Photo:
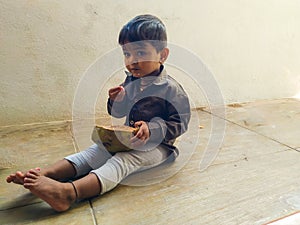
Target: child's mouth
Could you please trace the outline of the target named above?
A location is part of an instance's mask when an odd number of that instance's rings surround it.
[[[135,68],[131,69],[131,71],[132,73],[136,73],[140,72],[140,69]]]
[[[140,77],[141,73],[140,69],[134,68],[133,69],[132,68],[130,72],[133,74],[133,76]]]

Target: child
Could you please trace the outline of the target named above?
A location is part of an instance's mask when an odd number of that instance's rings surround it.
[[[116,118],[126,117],[125,124],[139,129],[135,136],[131,139],[133,150],[124,152],[110,153],[100,146],[94,144],[85,150],[67,157],[44,169],[34,168],[25,173],[17,172],[7,177],[6,181],[20,184],[45,201],[56,211],[66,211],[75,200],[93,197],[111,190],[130,174],[157,166],[169,159],[177,156],[178,150],[173,144],[176,138],[186,131],[190,118],[190,107],[187,95],[179,84],[166,73],[163,64],[168,57],[169,51],[166,47],[167,36],[165,26],[157,17],[150,15],[140,15],[128,22],[121,30],[119,36],[119,43],[122,47],[126,67],[128,71],[124,83],[109,90],[109,96],[107,107],[109,114]],[[71,179],[76,180],[72,182],[62,182]]]

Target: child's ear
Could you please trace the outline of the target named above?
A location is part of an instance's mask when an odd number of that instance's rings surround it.
[[[163,48],[160,53],[160,63],[163,64],[166,60],[169,54],[169,49],[167,48]]]

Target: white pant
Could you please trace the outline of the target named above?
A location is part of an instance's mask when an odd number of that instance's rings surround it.
[[[84,175],[88,173],[94,173],[98,178],[101,184],[101,194],[111,190],[115,187],[125,178],[129,175],[135,172],[155,167],[166,161],[170,153],[168,150],[155,148],[155,149],[146,151],[142,151],[134,150],[126,152],[119,152],[112,156],[109,152],[104,149],[100,148],[95,144],[84,151],[82,151],[64,158],[74,164],[76,171],[76,176],[78,177]]]

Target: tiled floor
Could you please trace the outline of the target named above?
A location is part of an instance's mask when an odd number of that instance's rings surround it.
[[[114,190],[102,196],[76,204],[68,211],[64,213],[55,213],[48,205],[32,195],[25,189],[20,186],[6,183],[5,179],[7,175],[18,170],[25,170],[33,167],[46,165],[76,151],[76,142],[71,131],[71,122],[64,122],[8,127],[0,128],[0,153],[1,157],[0,166],[0,224],[135,224],[209,224],[214,225],[223,224],[228,225],[233,224],[254,225],[267,223],[295,212],[300,211],[300,129],[300,101],[293,99],[283,99],[231,105],[227,107],[226,118],[217,118],[226,123],[224,141],[217,156],[209,168],[204,171],[200,170],[200,164],[209,140],[215,136],[211,132],[211,123],[213,116],[206,109],[193,112],[193,118],[201,122],[192,122],[188,133],[177,142],[181,147],[181,155],[175,163],[165,167],[163,173],[158,173],[158,169],[127,178],[126,184],[131,184],[135,181],[137,186],[131,185],[121,185]],[[154,181],[145,178],[153,177],[158,178]]]

